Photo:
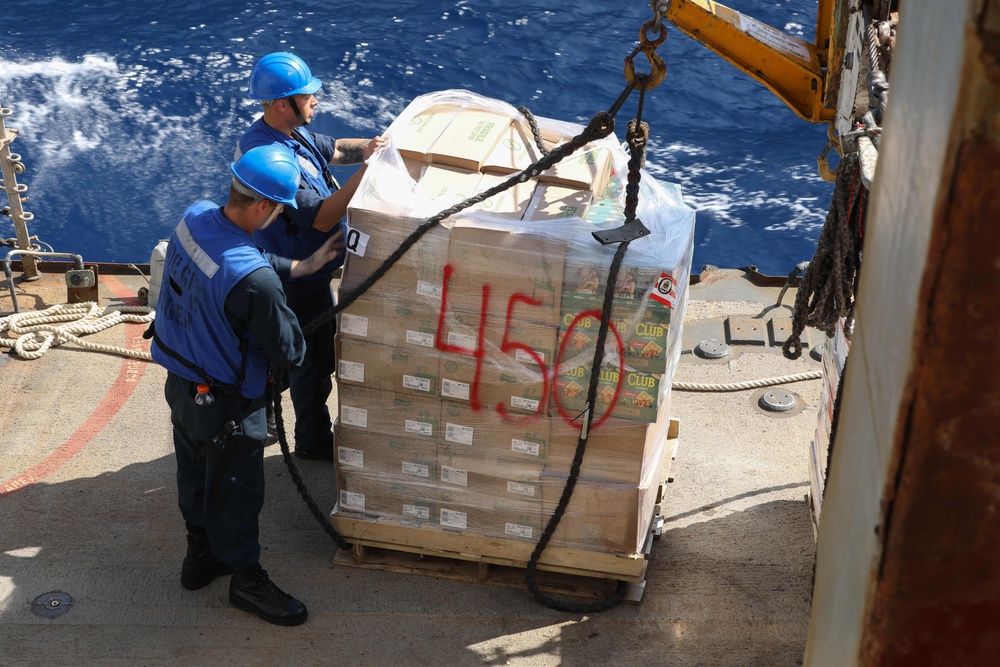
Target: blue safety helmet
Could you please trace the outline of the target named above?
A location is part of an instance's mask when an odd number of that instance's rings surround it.
[[[278,144],[271,144],[250,149],[231,165],[231,170],[234,176],[233,184],[237,191],[260,200],[265,199],[296,208],[295,196],[298,190],[300,178],[300,170],[295,157],[290,149]]]
[[[302,59],[293,54],[285,52],[275,52],[263,56],[252,69],[249,80],[248,96],[255,100],[275,100],[299,94],[311,94],[320,89],[322,82],[313,76],[310,69]]]

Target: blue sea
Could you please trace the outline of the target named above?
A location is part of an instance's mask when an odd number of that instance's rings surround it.
[[[608,109],[624,88],[623,60],[638,43],[640,27],[653,16],[647,0],[554,2],[549,0],[448,0],[444,2],[280,0],[218,0],[139,2],[120,0],[3,0],[0,30],[0,105],[15,110],[6,125],[21,130],[11,149],[22,155],[26,170],[18,179],[29,187],[26,209],[36,216],[28,230],[56,251],[80,253],[85,260],[146,263],[158,239],[167,238],[187,205],[202,198],[225,202],[229,165],[238,136],[259,114],[259,106],[246,98],[246,79],[254,61],[267,52],[282,50],[298,53],[324,83],[320,96],[320,112],[311,129],[339,137],[370,137],[383,131],[414,96],[457,87],[527,107],[539,116],[585,123],[598,111]],[[656,178],[680,184],[685,200],[697,211],[694,272],[706,264],[732,268],[755,264],[766,274],[786,275],[796,263],[812,257],[833,189],[816,175],[816,157],[826,143],[825,127],[802,121],[760,85],[670,25],[666,41],[658,50],[668,67],[665,83],[647,93],[642,117],[651,127],[647,169]],[[729,5],[777,28],[812,41],[817,0],[730,0]],[[636,110],[638,94],[634,92],[616,118],[619,140]],[[0,238],[14,237],[13,223],[0,216]],[[639,55],[636,70],[649,69]]]

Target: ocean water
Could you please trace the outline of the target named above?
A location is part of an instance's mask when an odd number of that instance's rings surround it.
[[[185,206],[203,197],[222,203],[227,193],[229,163],[238,137],[259,112],[259,106],[245,97],[247,75],[257,57],[275,50],[294,51],[324,83],[314,130],[335,136],[369,137],[382,132],[414,96],[435,90],[466,89],[531,109],[536,115],[585,123],[598,111],[608,109],[625,86],[622,61],[638,43],[640,26],[652,17],[648,1],[448,0],[444,2],[281,0],[209,0],[144,3],[121,0],[3,0],[0,30],[0,105],[15,110],[6,125],[21,130],[11,149],[22,155],[27,170],[18,180],[29,187],[26,209],[36,215],[28,230],[57,251],[83,254],[85,261],[146,262],[158,239],[168,237]],[[668,24],[667,40],[658,50],[668,67],[665,83],[647,93],[642,117],[651,126],[647,169],[654,177],[680,184],[686,201],[697,211],[694,272],[707,263],[728,268],[757,264],[762,272],[783,275],[812,256],[833,190],[817,176],[815,158],[826,143],[825,127],[804,122],[757,83]],[[787,32],[812,41],[817,0],[730,0],[729,5]],[[619,139],[636,109],[638,94],[634,92],[616,118]],[[14,237],[11,220],[0,216],[0,238]],[[636,58],[637,71],[644,71],[644,58]]]

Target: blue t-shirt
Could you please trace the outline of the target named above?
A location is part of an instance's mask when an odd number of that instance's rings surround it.
[[[262,118],[253,123],[238,142],[237,156],[257,146],[279,144],[287,147],[294,153],[299,163],[301,179],[296,197],[297,209],[287,207],[268,228],[254,233],[254,240],[269,253],[292,259],[304,260],[314,253],[333,235],[345,227],[342,220],[328,232],[322,232],[312,226],[321,205],[333,192],[323,176],[335,151],[335,140],[329,136],[309,133],[304,127],[295,130],[308,144],[280,132],[266,124]],[[303,296],[327,289],[333,272],[344,263],[341,255],[310,276],[291,279],[283,277],[282,281],[287,295],[291,297]]]

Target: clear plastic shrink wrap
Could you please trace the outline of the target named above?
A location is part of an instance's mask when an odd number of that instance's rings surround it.
[[[607,276],[617,246],[600,246],[591,233],[622,225],[629,154],[613,135],[584,147],[546,172],[448,218],[425,234],[380,280],[339,314],[337,342],[339,409],[335,442],[340,495],[335,515],[383,523],[535,543],[561,496],[577,444]],[[642,173],[637,214],[652,234],[631,242],[620,269],[592,427],[578,485],[551,544],[580,550],[633,553],[641,549],[649,528],[666,450],[671,379],[677,362],[693,245],[694,211],[681,201],[678,189]],[[373,157],[349,209],[350,245],[339,296],[342,302],[428,218],[511,177],[540,158],[525,118],[510,105],[463,91],[445,91],[417,97],[389,127],[387,147]],[[583,126],[538,117],[542,138],[553,147],[581,133]]]

